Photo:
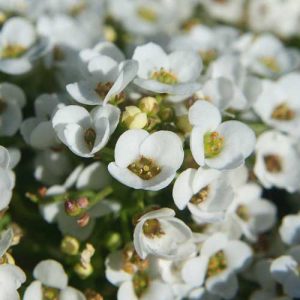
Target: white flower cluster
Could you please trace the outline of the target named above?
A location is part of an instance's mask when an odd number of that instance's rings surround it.
[[[244,20],[246,6],[250,27],[256,31],[272,31],[285,38],[300,34],[300,1],[247,0],[108,0],[0,0],[0,139],[0,300],[94,300],[110,299],[127,300],[209,300],[234,299],[267,300],[300,298],[300,97],[300,49],[286,45],[273,33],[242,32],[241,28],[215,24],[208,26],[200,22],[204,7],[214,18],[237,24]]]

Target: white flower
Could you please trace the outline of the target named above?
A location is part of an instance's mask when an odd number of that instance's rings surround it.
[[[248,183],[238,188],[236,192],[235,198],[228,211],[228,213],[235,221],[237,226],[241,227],[241,232],[250,240],[255,241],[258,235],[265,232],[273,227],[276,221],[276,214],[277,210],[275,205],[269,201],[261,198],[262,191],[261,187],[256,184],[252,183]]]
[[[157,93],[165,93],[170,94],[168,99],[172,101],[172,95],[185,97],[200,89],[200,85],[197,81],[200,75],[202,68],[202,60],[196,52],[186,51],[176,51],[168,55],[164,51],[160,46],[153,43],[149,43],[138,47],[135,50],[132,58],[138,62],[139,66],[136,79],[134,81],[135,84],[146,90]]]
[[[36,99],[34,105],[35,113],[36,117],[32,117],[27,119],[23,121],[21,128],[21,132],[25,141],[30,145],[35,148],[40,149],[45,149],[51,147],[57,146],[59,143],[56,136],[55,132],[52,126],[51,119],[53,113],[58,106],[59,100],[55,94],[43,94]]]
[[[2,27],[0,35],[0,70],[5,73],[17,75],[25,73],[31,70],[33,61],[42,55],[47,49],[47,42],[45,39],[39,38],[34,27],[27,19],[20,17],[11,17]]]
[[[289,137],[276,131],[268,131],[259,136],[256,146],[256,160],[254,168],[255,174],[265,188],[270,188],[274,186],[287,189],[289,192],[293,192],[299,189],[300,167],[299,154],[296,148],[295,141]]]
[[[300,213],[293,215],[288,215],[283,218],[282,221],[281,225],[279,229],[280,236],[282,240],[285,244],[292,245],[296,245],[300,243]]]
[[[261,35],[257,37],[252,33],[247,33],[238,40],[236,44],[236,49],[241,51],[241,60],[244,65],[252,72],[259,75],[268,77],[273,78],[289,72],[297,68],[299,64],[299,55],[291,49],[285,48],[281,41],[277,38],[271,34],[267,33]]]
[[[221,56],[211,64],[208,70],[208,74],[211,79],[214,79],[207,88],[205,85],[203,89],[204,96],[207,96],[208,100],[212,97],[212,103],[214,104],[222,110],[228,108],[232,108],[238,110],[246,109],[252,106],[261,92],[261,83],[259,79],[254,76],[249,75],[245,67],[241,64],[238,55],[227,54],[222,56]],[[233,95],[230,100],[228,93],[229,83],[224,82],[224,79],[231,82],[232,87],[231,87]],[[216,100],[216,89],[222,94],[217,97],[223,99],[222,103],[220,100]]]
[[[1,194],[0,203],[0,211],[6,208],[9,204],[11,200],[12,195],[12,191],[14,187],[15,183],[15,176],[13,172],[10,168],[11,162],[11,158],[9,153],[7,149],[2,146],[0,146],[0,196]]]
[[[138,66],[136,61],[128,60],[121,62],[115,60],[109,56],[103,55],[99,55],[88,60],[88,71],[87,78],[78,82],[66,85],[66,88],[68,92],[77,102],[88,105],[99,105],[103,103],[106,104],[107,102],[117,100],[122,97],[121,93],[134,78],[136,75]]]
[[[234,197],[233,190],[226,176],[217,170],[205,169],[199,168],[198,170],[192,169],[187,169],[178,176],[173,187],[173,196],[175,204],[179,209],[183,209],[187,206],[191,213],[204,223],[220,221],[222,220],[227,209]]]
[[[173,300],[174,298],[173,293],[171,287],[167,284],[160,280],[153,280],[146,283],[146,287],[142,290],[142,294],[140,294],[140,290],[136,291],[137,289],[132,281],[123,282],[118,291],[117,298],[119,300],[151,300],[156,299]],[[136,281],[140,279],[137,276]],[[145,280],[144,277],[139,280]]]
[[[85,296],[79,291],[73,288],[68,286],[68,277],[63,268],[61,264],[53,260],[43,260],[34,268],[33,275],[36,280],[32,282],[26,290],[24,296],[23,300],[42,300],[50,295],[53,298],[58,298],[61,300],[85,300]]]
[[[13,84],[9,83],[1,83],[0,86],[0,136],[12,136],[16,133],[20,126],[23,118],[21,109],[25,106],[26,100],[24,92],[17,86]]]
[[[283,76],[276,82],[268,81],[264,81],[263,86],[263,91],[255,103],[254,106],[255,111],[264,122],[274,128],[281,131],[286,132],[299,138],[300,134],[298,129],[300,125],[300,105],[298,99],[298,92],[297,88],[300,83],[300,73],[290,73]]]
[[[231,299],[236,293],[238,289],[238,283],[236,273],[244,268],[249,262],[252,256],[251,248],[246,243],[236,240],[229,240],[224,234],[216,233],[206,240],[203,244],[200,251],[200,256],[187,260],[182,270],[182,276],[185,282],[189,283],[197,287],[205,284],[206,289],[211,293],[226,299]]]
[[[283,285],[284,290],[287,295],[293,298],[300,298],[300,273],[299,269],[300,259],[300,246],[295,246],[288,251],[286,255],[281,256],[274,260],[271,265],[271,272],[274,279],[278,282]]]
[[[253,151],[255,143],[255,136],[253,131],[248,126],[241,122],[237,121],[228,121],[221,123],[221,115],[218,109],[213,105],[205,101],[200,100],[195,102],[189,111],[189,121],[193,127],[190,141],[192,154],[196,162],[201,166],[207,165],[209,167],[215,169],[223,170],[236,168],[244,163],[244,161]]]
[[[244,10],[245,0],[236,0],[216,1],[204,0],[200,0],[200,1],[211,16],[222,21],[233,23],[237,23],[238,22],[242,19]]]
[[[115,151],[115,162],[108,164],[108,169],[111,175],[123,184],[137,189],[154,190],[154,191],[162,189],[169,185],[174,178],[183,161],[184,155],[181,139],[175,133],[167,131],[160,131],[150,134],[146,131],[141,129],[131,129],[122,134],[116,144]]]
[[[52,124],[56,132],[59,139],[74,153],[79,156],[86,157],[90,157],[94,156],[96,152],[100,151],[107,143],[111,134],[112,134],[118,125],[120,114],[120,110],[116,107],[108,104],[104,106],[94,108],[90,113],[84,108],[79,106],[73,105],[63,107],[57,110],[52,119]]]
[[[192,233],[189,227],[184,222],[179,219],[174,217],[176,213],[171,209],[163,208],[161,209],[152,211],[147,213],[140,217],[134,231],[134,246],[139,256],[144,259],[150,254],[167,259],[183,259],[194,253],[195,247],[192,238]]]

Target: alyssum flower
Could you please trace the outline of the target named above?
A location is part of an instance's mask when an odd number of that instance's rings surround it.
[[[199,168],[198,170],[192,169],[187,169],[178,176],[173,187],[173,196],[175,204],[179,209],[183,209],[187,206],[191,213],[203,223],[219,221],[223,219],[224,215],[234,196],[232,187],[230,185],[228,178],[222,172],[215,170]]]
[[[237,121],[228,121],[221,123],[222,119],[219,110],[213,105],[206,101],[200,100],[195,102],[189,111],[189,121],[193,127],[190,140],[191,151],[196,162],[201,166],[207,166],[211,168],[222,170],[233,169],[243,164],[245,159],[251,154],[254,149],[255,143],[255,134],[248,126],[241,122]]]
[[[175,218],[175,213],[172,209],[166,208],[161,208],[163,209],[154,210],[144,214],[138,220],[134,232],[134,246],[139,256],[144,259],[150,254],[159,257],[169,259],[183,259],[195,252],[195,246],[192,239],[192,233],[189,227],[184,222],[177,218]]]
[[[66,106],[57,110],[52,119],[52,124],[56,132],[58,137],[64,144],[68,146],[70,150],[79,156],[86,157],[92,157],[105,146],[108,141],[110,136],[114,131],[118,124],[120,116],[120,111],[117,107],[107,104],[107,105],[95,108],[89,113],[85,108],[75,105]]]
[[[184,155],[181,139],[175,133],[168,131],[160,131],[150,134],[146,131],[141,129],[131,129],[122,134],[116,144],[115,151],[115,162],[108,164],[108,169],[111,175],[119,181],[126,185],[136,189],[155,190],[159,190],[167,186],[174,178],[183,161]]]

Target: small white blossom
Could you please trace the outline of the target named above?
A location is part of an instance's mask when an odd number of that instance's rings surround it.
[[[221,123],[221,115],[218,109],[213,105],[205,101],[200,100],[195,102],[189,111],[189,121],[193,127],[190,142],[192,154],[196,162],[201,166],[207,165],[209,167],[215,169],[223,170],[236,168],[243,164],[245,159],[251,154],[254,149],[255,141],[255,134],[248,126],[241,122],[237,121],[228,121]]]
[[[146,131],[141,129],[133,129],[127,131],[120,136],[115,148],[115,162],[108,164],[108,169],[111,175],[123,184],[137,189],[154,190],[154,191],[162,189],[169,185],[174,178],[183,161],[184,156],[181,139],[175,133],[167,131],[160,131],[150,134]]]
[[[119,108],[108,104],[104,106],[94,108],[90,113],[84,108],[79,106],[73,105],[63,107],[57,110],[52,119],[52,125],[57,134],[58,138],[74,153],[79,156],[86,157],[90,157],[94,156],[96,152],[100,151],[107,143],[111,134],[114,132],[119,122],[120,112]]]
[[[146,258],[149,254],[166,259],[183,259],[194,253],[195,247],[192,238],[192,233],[188,226],[184,222],[177,218],[175,218],[175,213],[172,209],[162,208],[162,209],[151,211],[140,217],[134,231],[134,245],[138,255],[142,258]]]

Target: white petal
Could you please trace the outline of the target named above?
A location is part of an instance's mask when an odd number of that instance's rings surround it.
[[[203,284],[206,274],[208,263],[209,260],[207,256],[202,255],[188,260],[184,264],[181,272],[182,278],[186,283],[191,284],[195,286],[200,286]]]
[[[60,292],[59,296],[59,300],[86,300],[85,296],[79,291],[74,288],[71,287],[67,287]]]
[[[118,290],[117,297],[118,300],[139,300],[137,296],[135,294],[132,282],[131,281],[127,281],[123,283]]]
[[[33,281],[27,288],[25,292],[23,300],[40,300],[43,298],[42,291],[42,285],[40,281]]]
[[[28,72],[32,69],[32,65],[30,61],[26,58],[21,58],[17,59],[12,59],[0,60],[0,71],[1,71],[8,74],[14,75],[18,75],[23,74]]]
[[[127,131],[121,135],[116,144],[115,151],[115,160],[116,164],[120,167],[125,168],[134,161],[139,158],[140,154],[140,146],[145,139],[150,135],[147,131],[139,129],[133,129]]]
[[[187,204],[190,200],[194,193],[193,190],[193,186],[192,186],[195,174],[196,174],[196,170],[194,169],[187,169],[178,176],[174,184],[173,189],[173,193],[172,193],[175,205],[181,210],[185,208]]]
[[[0,145],[0,167],[6,169],[8,168],[10,160],[10,156],[8,150],[4,147]]]
[[[39,280],[46,286],[60,289],[64,289],[67,286],[68,280],[67,274],[65,272],[61,264],[53,260],[44,260],[39,263],[35,268],[33,272],[33,276],[38,280]]]
[[[195,126],[192,130],[190,138],[190,146],[192,154],[194,159],[198,165],[203,166],[205,165],[204,143],[204,136],[206,132],[205,128],[200,128],[202,127]]]

